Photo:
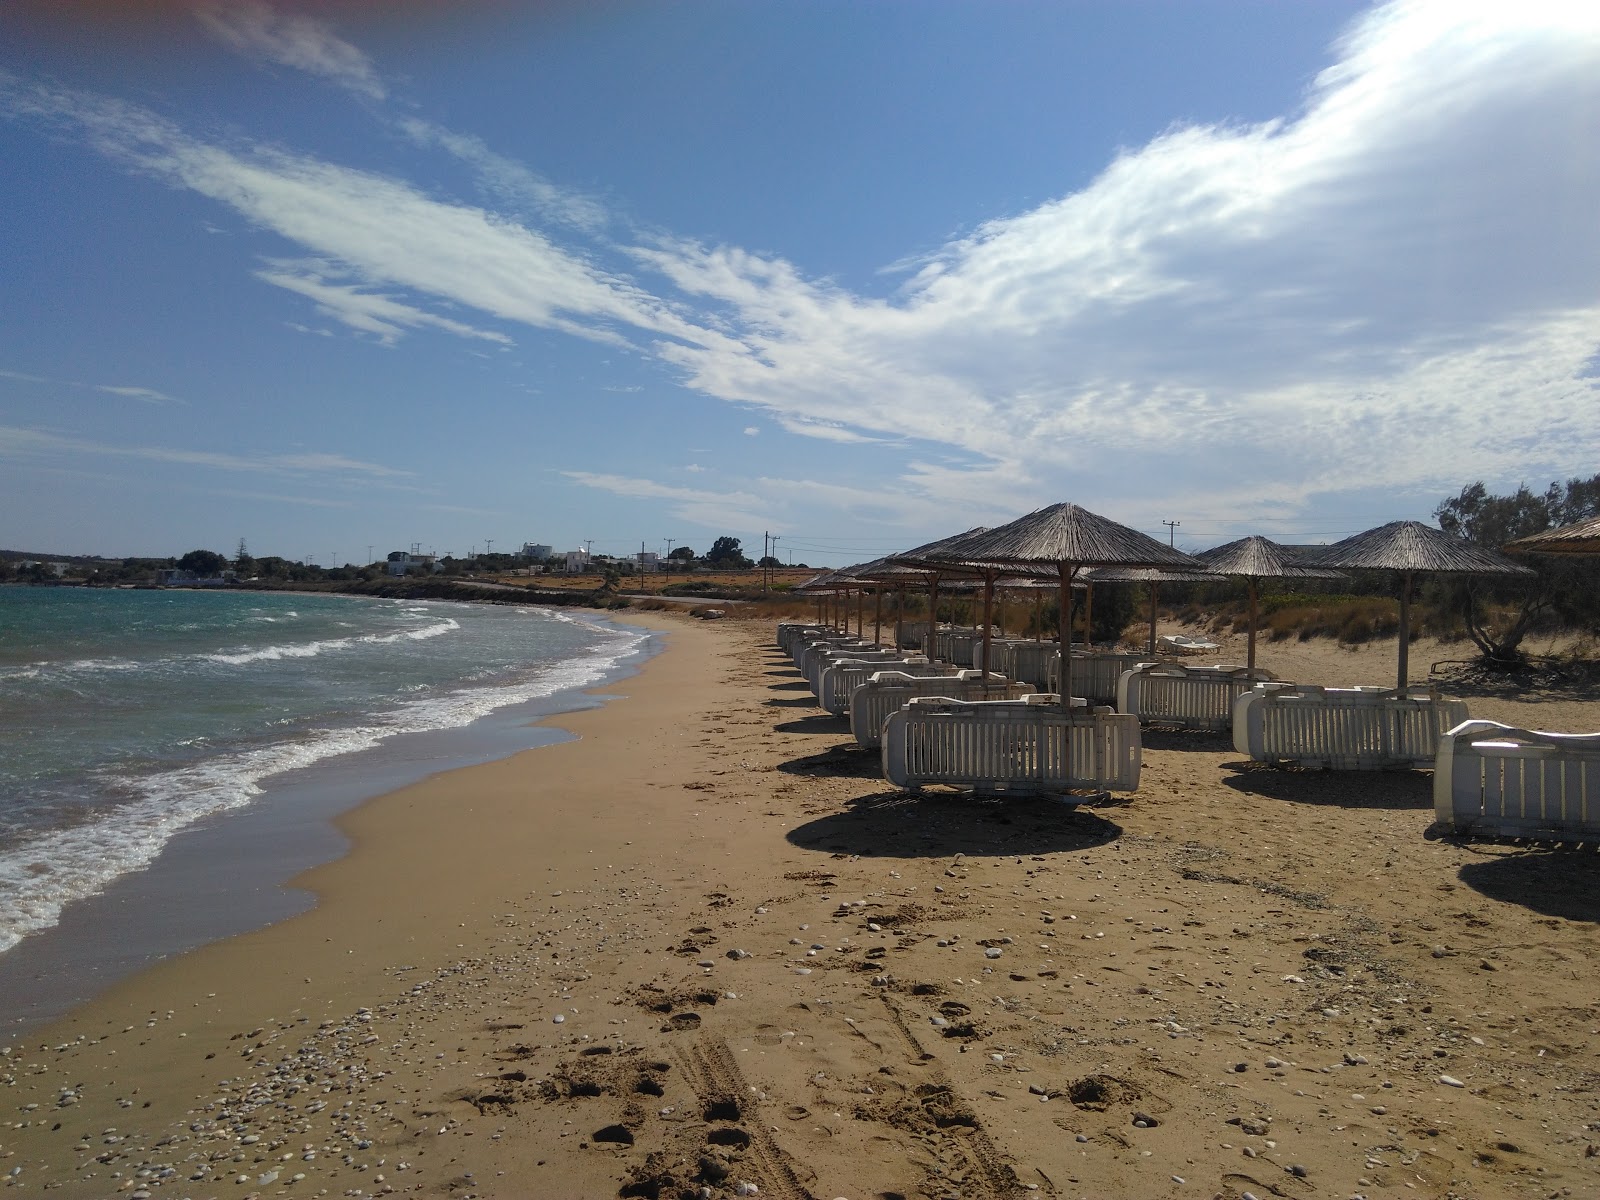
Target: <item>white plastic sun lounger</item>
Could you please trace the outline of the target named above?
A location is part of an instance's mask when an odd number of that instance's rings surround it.
[[[888,717],[915,698],[933,696],[966,699],[1018,699],[1034,690],[1024,685],[1015,684],[994,673],[989,676],[986,691],[982,672],[947,668],[944,675],[916,676],[895,670],[877,672],[852,692],[850,706],[851,731],[859,745],[870,749],[880,745],[883,727]]]
[[[1461,834],[1528,837],[1592,842],[1600,838],[1600,734],[1565,734],[1531,731],[1482,720],[1469,720],[1450,729],[1440,738],[1433,781],[1435,813],[1439,826]]]
[[[1189,666],[1173,663],[1154,664],[1144,663],[1122,673],[1117,686],[1117,709],[1145,723],[1195,730],[1227,731],[1232,725],[1235,699],[1264,681],[1275,681],[1275,675],[1258,668],[1253,674],[1243,667],[1221,666]]]
[[[922,656],[906,656],[892,662],[851,660],[833,660],[824,667],[817,692],[818,704],[827,711],[836,715],[843,715],[849,712],[852,694],[875,674],[886,671],[916,677],[948,676],[953,668],[931,664]]]
[[[1017,702],[969,702],[940,698],[918,698],[888,718],[884,729],[882,750],[885,779],[899,788],[916,789],[936,783],[969,789],[981,794],[1059,794],[1075,788],[1133,791],[1138,787],[1141,759],[1140,731],[1137,719],[1102,708],[1078,708],[1068,717],[1055,696],[1034,695]],[[1071,739],[1070,772],[1068,776],[1067,738]]]
[[[1119,684],[1124,673],[1146,665],[1168,665],[1165,660],[1153,659],[1148,654],[1132,654],[1101,652],[1081,653],[1074,651],[1072,666],[1074,693],[1085,697],[1095,704],[1117,705]],[[1058,654],[1048,665],[1047,690],[1060,692],[1060,660]]]
[[[809,649],[816,646],[863,645],[862,641],[853,634],[843,634],[836,631],[826,632],[807,631],[802,634],[791,638],[791,645],[788,652],[797,667],[803,667],[805,656]]]
[[[852,636],[846,639],[809,640],[800,650],[796,657],[796,664],[803,674],[810,678],[812,663],[817,657],[845,652],[866,652],[878,649],[870,643]]]
[[[1430,687],[1412,687],[1404,693],[1381,687],[1329,688],[1312,685],[1268,685],[1240,696],[1233,707],[1233,739],[1236,750],[1258,761],[1290,763],[1314,769],[1359,770],[1433,767],[1443,733],[1469,719],[1465,702],[1442,697]]]
[[[878,663],[882,670],[889,665],[904,662],[907,656],[897,650],[877,649],[852,647],[815,652],[808,656],[806,671],[807,681],[814,695],[820,697],[823,674],[827,668],[837,663]]]
[[[1019,681],[1032,684],[1038,692],[1056,690],[1050,673],[1051,664],[1059,661],[1059,644],[1048,642],[1022,642],[1009,645],[997,660],[997,669]]]

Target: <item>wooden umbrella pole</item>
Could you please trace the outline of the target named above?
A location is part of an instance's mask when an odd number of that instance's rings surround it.
[[[1085,626],[1085,643],[1086,653],[1093,652],[1092,631],[1092,601],[1094,589],[1092,581],[1086,589]]]
[[[881,646],[882,608],[882,587],[874,589],[875,603],[874,608],[874,648]]]
[[[857,603],[857,638],[864,637],[864,589],[858,589],[856,593]]]
[[[1034,617],[1035,641],[1037,643],[1042,641],[1043,620],[1042,616],[1043,606],[1043,587],[1036,592]]]
[[[1403,694],[1407,689],[1409,672],[1409,610],[1412,581],[1412,572],[1402,572],[1402,586],[1400,614],[1398,666],[1398,677],[1397,690]]]
[[[1157,630],[1157,599],[1158,583],[1152,579],[1149,586],[1150,590],[1149,603],[1150,617],[1148,647],[1147,652],[1150,657],[1154,659],[1156,652]]]
[[[1062,561],[1058,564],[1059,580],[1061,647],[1061,702],[1066,718],[1063,754],[1064,779],[1070,786],[1071,776],[1072,743],[1071,732],[1072,700],[1071,639],[1071,581],[1076,568]]]
[[[1248,627],[1247,660],[1247,677],[1253,684],[1255,677],[1256,653],[1257,596],[1258,579],[1252,576],[1247,578],[1248,590]]]
[[[904,586],[900,585],[895,588],[895,606],[894,610],[895,624],[895,649],[900,650],[903,646]]]
[[[977,664],[983,673],[983,699],[988,700],[991,644],[991,623],[994,589],[994,572],[986,572],[984,578],[984,596],[981,662]]]
[[[939,574],[935,571],[930,577],[930,598],[928,620],[928,628],[925,653],[931,663],[938,663],[936,638],[939,583]]]

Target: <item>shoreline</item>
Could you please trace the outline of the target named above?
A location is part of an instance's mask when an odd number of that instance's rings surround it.
[[[348,851],[350,841],[338,826],[339,816],[382,795],[436,774],[493,761],[570,737],[547,723],[551,717],[604,704],[603,692],[623,680],[659,650],[659,633],[646,622],[619,622],[599,612],[586,619],[598,626],[639,633],[642,639],[597,682],[506,705],[461,726],[403,733],[350,754],[340,754],[263,779],[261,793],[247,804],[208,816],[174,834],[151,863],[113,879],[103,890],[68,903],[52,926],[34,932],[0,956],[0,1042],[26,1036],[125,978],[170,957],[289,918],[316,902],[294,879]]]
[[[1213,1196],[1516,1197],[1593,1194],[1600,1185],[1600,1048],[1592,981],[1600,956],[1600,863],[1584,851],[1428,839],[1430,782],[1425,772],[1321,773],[1253,769],[1219,736],[1151,733],[1140,792],[1102,809],[893,792],[770,643],[770,624],[655,615],[673,642],[627,682],[626,700],[555,719],[577,739],[427,779],[347,813],[352,853],[302,877],[322,898],[311,912],[159,965],[0,1057],[9,1126],[0,1125],[0,1177],[65,1197],[572,1196],[733,1197],[742,1181],[783,1200],[871,1196],[1192,1200]],[[1382,654],[1290,646],[1265,665],[1329,682],[1383,668]],[[1600,728],[1600,699],[1485,696],[1482,716],[1566,710],[1572,723]]]

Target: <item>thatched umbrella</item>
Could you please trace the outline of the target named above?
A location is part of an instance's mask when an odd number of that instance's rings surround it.
[[[1307,566],[1290,550],[1264,537],[1251,536],[1222,545],[1196,555],[1209,569],[1220,575],[1242,577],[1248,582],[1248,633],[1247,666],[1248,677],[1253,679],[1256,657],[1258,584],[1261,579],[1309,578],[1332,579],[1341,577],[1339,572],[1325,568]]]
[[[958,560],[1002,564],[1011,567],[1051,568],[1056,572],[1059,589],[1062,656],[1062,705],[1069,714],[1071,705],[1071,587],[1080,569],[1100,566],[1198,568],[1197,560],[1135,530],[1068,502],[1036,511],[977,537],[964,539],[957,549]],[[949,549],[936,555],[949,556]]]
[[[1145,583],[1149,589],[1149,632],[1147,653],[1153,658],[1155,653],[1157,618],[1157,588],[1162,583],[1220,582],[1225,579],[1224,575],[1207,571],[1178,571],[1153,568],[1120,568],[1107,567],[1086,570],[1081,577],[1090,585],[1101,583]]]
[[[1515,553],[1534,553],[1558,555],[1600,555],[1600,516],[1584,521],[1555,528],[1521,538],[1506,544],[1502,549]]]
[[[1397,690],[1404,692],[1408,683],[1409,649],[1409,607],[1413,576],[1418,573],[1445,573],[1479,575],[1531,575],[1535,573],[1495,552],[1416,521],[1398,521],[1365,531],[1305,557],[1303,564],[1326,568],[1390,570],[1400,573],[1402,582],[1400,617]]]

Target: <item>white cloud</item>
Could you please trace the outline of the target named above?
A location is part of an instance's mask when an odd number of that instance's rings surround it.
[[[770,508],[769,499],[753,493],[740,491],[718,492],[667,485],[648,480],[615,475],[568,471],[561,474],[579,484],[628,498],[671,501],[670,512],[681,519],[714,529],[743,528],[755,523],[765,523],[769,528],[781,530],[786,527],[767,513]]]
[[[357,285],[328,282],[323,276],[328,264],[278,262],[271,267],[257,272],[257,278],[302,295],[314,301],[319,312],[359,331],[372,334],[385,344],[393,344],[407,328],[432,327],[462,336],[512,345],[511,338],[499,333],[477,329],[466,324],[433,314],[389,297],[361,291]]]
[[[760,432],[760,428],[756,426],[747,426],[742,431],[744,435],[752,437],[759,436]]]
[[[533,213],[590,232],[599,231],[607,222],[606,210],[598,202],[568,189],[557,187],[521,164],[493,151],[479,138],[454,132],[433,123],[416,118],[402,118],[397,122],[399,129],[419,145],[440,148],[473,167],[483,188],[501,204],[515,211],[527,209]]]
[[[95,390],[114,395],[137,399],[154,404],[182,404],[180,400],[158,390],[137,386],[96,385]]]
[[[372,99],[384,99],[386,90],[366,54],[337,36],[327,24],[305,15],[281,13],[257,0],[218,0],[196,6],[195,14],[205,28],[219,40],[239,52],[315,75]]]
[[[696,473],[702,473],[708,469],[698,464],[691,463],[684,468],[685,472]]]
[[[1453,485],[1472,477],[1548,477],[1582,470],[1600,435],[1600,404],[1584,369],[1600,342],[1594,282],[1600,275],[1600,162],[1577,114],[1600,112],[1600,5],[1396,3],[1358,22],[1299,113],[1252,127],[1181,127],[1118,157],[1089,187],[1011,219],[990,222],[931,256],[891,299],[862,296],[807,278],[792,264],[734,249],[663,241],[637,254],[681,290],[728,310],[739,348],[660,347],[706,393],[764,407],[793,432],[833,429],[911,436],[956,447],[1049,484],[1055,498],[1089,496],[1130,506],[1260,488],[1289,504],[1360,487]],[[1538,416],[1514,444],[1503,435],[1513,407]],[[966,470],[921,479],[939,489],[962,487]]]
[[[46,430],[0,425],[0,458],[87,456],[136,459],[173,465],[259,473],[278,473],[308,475],[359,475],[368,479],[409,477],[412,472],[329,453],[310,453],[252,456],[170,447],[140,446],[100,443]]]

